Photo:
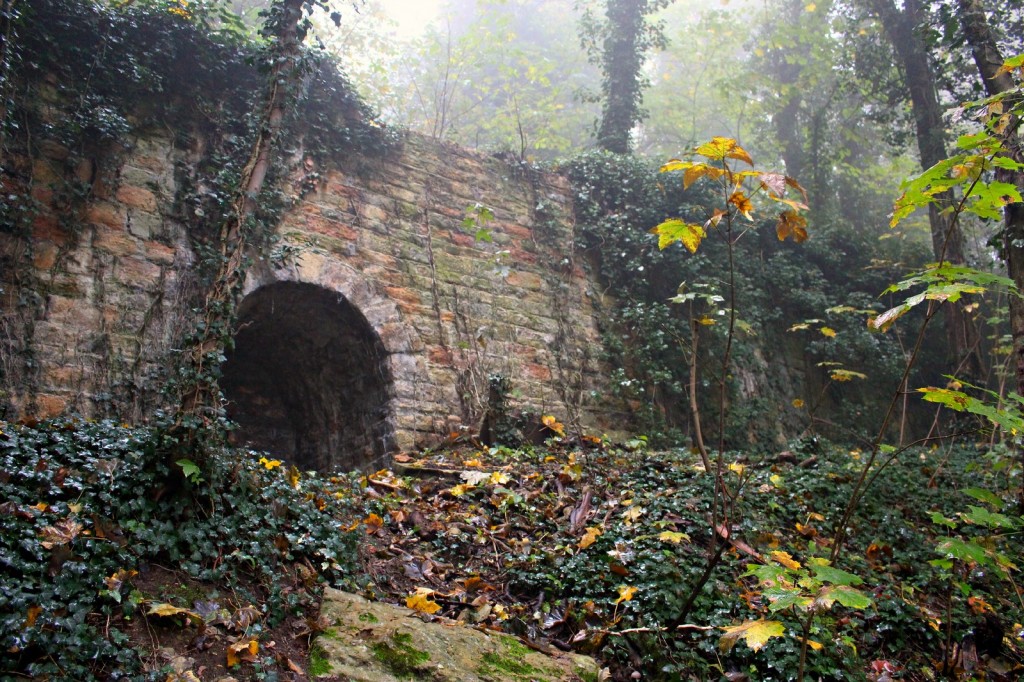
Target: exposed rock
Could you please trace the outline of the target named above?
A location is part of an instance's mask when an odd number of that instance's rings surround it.
[[[560,653],[550,656],[531,649],[512,636],[475,629],[450,621],[424,622],[419,613],[410,609],[369,601],[359,596],[327,588],[321,614],[331,625],[316,640],[311,651],[309,672],[311,677],[356,682],[396,682],[400,680],[430,680],[434,682],[524,682],[589,681],[598,679],[599,667],[593,659],[576,654]]]

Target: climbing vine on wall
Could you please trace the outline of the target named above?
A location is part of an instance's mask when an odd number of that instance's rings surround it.
[[[93,199],[100,185],[117,187],[118,151],[130,148],[138,131],[170,132],[179,162],[173,210],[164,213],[164,221],[183,229],[197,257],[182,293],[195,318],[176,325],[184,331],[198,319],[197,336],[216,360],[231,337],[235,298],[248,265],[284,253],[275,244],[274,229],[283,210],[293,198],[315,187],[319,176],[312,170],[351,150],[381,155],[398,140],[396,135],[375,123],[373,112],[360,101],[335,62],[300,44],[307,27],[301,11],[310,2],[275,3],[263,37],[250,38],[220,0],[186,4],[154,0],[111,6],[67,0],[39,0],[12,19],[17,45],[5,43],[4,70],[13,73],[3,141],[3,175],[5,210],[3,228],[21,248],[6,250],[4,284],[18,281],[14,273],[32,274],[33,187],[81,206]],[[276,122],[268,126],[267,80],[281,51],[279,37],[286,4],[296,9],[293,58],[287,63],[289,88],[281,91],[275,79],[269,95],[280,94]],[[64,149],[63,177],[55,182],[33,178],[33,160],[43,145]],[[180,361],[167,386],[181,397],[200,376]],[[31,340],[31,323],[39,316],[38,303],[15,323],[5,314],[5,325],[22,327],[9,335]],[[4,352],[5,367],[28,365],[32,348],[14,348],[8,342]],[[61,209],[71,236],[67,248],[75,245],[82,221],[74,212]],[[4,389],[31,392],[31,386],[10,386],[30,372],[3,372]],[[220,362],[199,363],[204,380],[216,385]],[[223,248],[238,227],[245,234],[244,249]],[[261,136],[274,138],[261,160],[256,153]],[[257,165],[263,178],[258,187],[245,183]],[[203,399],[219,415],[215,389]],[[232,275],[226,289],[215,291],[224,284],[225,264]],[[46,291],[45,286],[21,287],[22,291]],[[285,181],[300,175],[293,187]],[[298,163],[303,172],[291,173]],[[175,347],[189,347],[183,339]]]

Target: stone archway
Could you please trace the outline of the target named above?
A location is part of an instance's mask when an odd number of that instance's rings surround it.
[[[394,450],[393,383],[386,348],[364,315],[344,295],[315,284],[278,280],[255,289],[240,303],[234,349],[227,354],[221,383],[227,402],[227,414],[239,425],[235,440],[269,452],[303,469],[327,470],[363,468]]]

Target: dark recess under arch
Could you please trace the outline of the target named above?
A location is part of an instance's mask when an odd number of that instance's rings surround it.
[[[240,303],[234,349],[227,353],[221,385],[227,400],[228,416],[239,425],[233,440],[270,453],[302,469],[325,470],[365,468],[395,449],[391,411],[392,378],[386,361],[387,355],[379,337],[359,311],[338,293],[310,284],[280,281],[255,290]]]

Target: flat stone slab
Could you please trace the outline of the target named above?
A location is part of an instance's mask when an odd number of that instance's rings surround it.
[[[425,622],[415,610],[367,600],[359,596],[328,588],[325,592],[321,613],[330,625],[315,641],[311,649],[309,672],[311,677],[349,682],[397,682],[403,680],[428,680],[436,682],[597,682],[600,667],[592,658],[576,654],[547,655],[529,648],[512,636],[499,633],[489,633],[449,621]]]

